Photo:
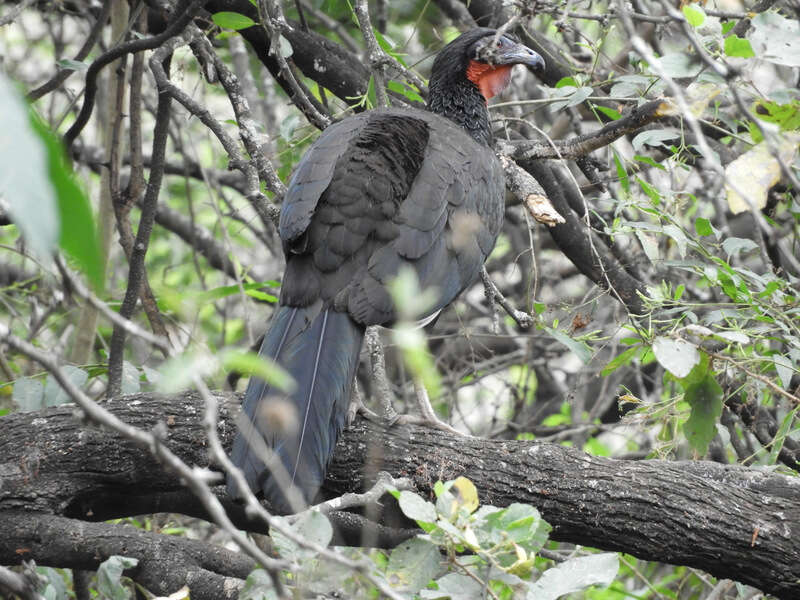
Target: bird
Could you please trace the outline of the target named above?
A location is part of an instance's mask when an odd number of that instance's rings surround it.
[[[328,464],[345,421],[365,330],[370,325],[392,326],[398,316],[388,286],[403,269],[413,269],[422,290],[429,290],[435,300],[423,318],[430,320],[475,281],[494,246],[504,218],[504,171],[492,148],[493,135],[486,103],[509,84],[513,65],[523,64],[540,73],[545,67],[542,57],[509,35],[490,28],[475,28],[460,35],[440,50],[432,64],[427,108],[378,108],[350,116],[327,127],[300,160],[290,180],[282,204],[278,227],[286,262],[278,304],[259,352],[289,372],[297,386],[287,393],[257,377],[250,377],[230,458],[242,471],[249,488],[267,501],[274,511],[285,515],[312,503],[325,477]],[[226,485],[231,498],[242,499],[243,491],[229,472]]]

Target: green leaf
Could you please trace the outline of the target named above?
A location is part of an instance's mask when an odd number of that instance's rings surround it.
[[[682,9],[683,13],[690,25],[696,28],[702,25],[706,19],[706,14],[700,5],[696,4],[685,4]]]
[[[394,588],[400,591],[412,594],[427,586],[440,570],[441,557],[438,547],[429,541],[421,538],[414,538],[404,542],[392,550],[387,567],[387,576]]]
[[[661,170],[666,170],[666,167],[652,159],[651,157],[643,155],[636,155],[632,158],[637,161],[642,162],[651,166],[657,168]]]
[[[673,224],[668,224],[663,227],[663,232],[673,240],[677,245],[679,254],[681,258],[685,258],[688,241],[684,233],[680,228]]]
[[[49,161],[46,148],[41,139],[32,128],[28,109],[20,95],[5,76],[0,73],[0,104],[3,108],[3,134],[0,138],[0,194],[8,203],[11,218],[33,250],[41,257],[47,257],[57,246],[60,233],[60,223],[54,186],[48,177],[43,175],[49,171]]]
[[[435,523],[437,519],[437,515],[435,507],[432,503],[409,491],[401,491],[398,501],[399,506],[404,515],[413,520],[426,523]]]
[[[729,257],[741,251],[749,251],[758,248],[757,243],[750,239],[744,238],[731,237],[724,240],[722,244],[723,249]]]
[[[705,454],[710,443],[716,435],[716,425],[722,412],[722,400],[723,390],[710,371],[702,380],[687,387],[684,393],[684,399],[691,405],[691,412],[690,416],[683,426],[684,433],[691,447],[701,456]]]
[[[167,394],[174,393],[187,389],[195,376],[205,377],[214,373],[219,367],[218,361],[207,354],[196,352],[189,352],[172,357],[159,366],[159,376],[156,388],[159,392]]]
[[[630,193],[630,187],[628,175],[626,171],[622,161],[616,151],[612,148],[613,156],[617,174],[621,186],[625,193],[628,194]]]
[[[63,404],[72,402],[72,399],[53,376],[49,374],[45,380],[43,397],[45,406],[58,406]],[[71,383],[76,387],[80,388],[84,385],[88,378],[88,373],[81,369],[70,365],[66,365],[61,368],[62,372]]]
[[[772,358],[778,376],[784,389],[789,389],[790,384],[793,374],[798,368],[790,359],[783,355],[775,354]]]
[[[725,38],[724,47],[724,51],[727,56],[747,58],[754,57],[755,55],[749,40],[740,38],[734,34],[732,34]]]
[[[695,229],[698,235],[703,236],[703,237],[712,235],[713,231],[712,225],[708,219],[700,217],[695,220]]]
[[[82,71],[87,70],[89,65],[83,62],[70,59],[62,59],[57,61],[57,65],[63,69],[66,70]]]
[[[238,600],[278,600],[273,581],[265,569],[257,568],[252,571],[248,576],[244,585],[238,595]]]
[[[636,356],[640,349],[640,346],[632,346],[624,351],[613,359],[602,369],[601,374],[602,376],[606,376],[622,366],[627,364]]]
[[[416,89],[401,82],[391,80],[386,83],[388,89],[404,96],[412,102],[425,103],[424,99],[419,94]]]
[[[785,17],[777,11],[765,11],[756,15],[752,20],[752,30],[750,34],[750,39],[754,48],[758,51],[759,58],[773,63],[790,67],[800,67],[800,25],[796,18],[790,19]]]
[[[457,573],[450,573],[437,580],[436,579],[437,590],[433,590],[425,589],[420,591],[421,598],[429,600],[449,599],[452,600],[471,600],[484,597],[484,586],[478,581],[465,575]]]
[[[279,40],[278,38],[279,45],[279,49],[280,53],[283,58],[290,58],[293,54],[293,48],[291,44],[283,35],[279,35]]]
[[[569,87],[573,87],[577,88],[579,85],[575,78],[571,76],[567,76],[562,78],[555,84],[554,88]]]
[[[38,378],[24,377],[15,381],[12,392],[12,399],[17,405],[21,411],[26,412],[38,410],[45,407],[44,398],[44,386]]]
[[[566,334],[550,327],[544,327],[545,331],[555,339],[569,348],[584,364],[588,364],[592,356],[591,350],[587,347],[585,343],[575,340]]]
[[[636,135],[631,142],[635,151],[640,152],[643,146],[666,147],[667,146],[663,143],[668,140],[673,140],[679,136],[678,132],[665,129],[654,129],[650,130],[646,130]]]
[[[622,117],[621,113],[611,108],[599,105],[594,105],[594,108],[599,112],[603,114],[613,121],[618,120]]]
[[[722,23],[722,27],[721,31],[722,35],[727,35],[735,26],[737,22],[738,21],[728,21]]]
[[[655,264],[659,260],[660,256],[657,241],[649,234],[641,230],[636,229],[635,234],[639,240],[646,255],[651,262]]]
[[[655,356],[658,361],[663,367],[677,378],[682,379],[687,376],[700,361],[700,355],[697,346],[680,338],[676,339],[664,337],[657,337],[652,344],[652,349]]]
[[[317,510],[308,510],[300,515],[300,517],[292,524],[292,529],[306,541],[324,547],[328,546],[333,537],[333,529],[327,517]]]
[[[530,586],[527,597],[538,600],[554,600],[562,596],[585,589],[593,585],[597,585],[605,587],[611,584],[617,574],[619,567],[618,555],[614,553],[605,553],[579,557],[570,559],[546,571],[535,584]]]
[[[124,570],[134,568],[138,563],[138,559],[115,555],[105,560],[99,567],[97,571],[97,591],[101,597],[110,600],[128,600],[130,593],[128,589],[122,585],[121,578]]]
[[[548,535],[552,528],[541,516],[538,510],[533,506],[517,503],[513,503],[506,508],[489,514],[486,518],[486,523],[499,534],[501,538],[507,539],[522,546],[528,553],[534,553],[541,549],[547,541]]]
[[[328,518],[317,510],[309,510],[292,517],[277,517],[280,523],[287,527],[304,540],[325,547],[330,543],[333,535],[333,530]],[[304,560],[316,556],[316,552],[303,548],[281,532],[277,527],[272,527],[269,535],[280,555],[288,560]]]
[[[800,407],[796,407],[786,415],[781,424],[773,440],[770,453],[768,464],[772,465],[777,463],[780,451],[784,444],[785,439]]]
[[[295,130],[301,123],[300,118],[296,114],[292,113],[281,122],[279,129],[279,133],[282,139],[288,142],[291,140]]]
[[[654,204],[659,204],[661,200],[661,196],[659,192],[656,188],[645,181],[638,177],[636,179],[639,184],[641,188]]]
[[[693,77],[697,76],[704,67],[703,63],[694,56],[686,52],[674,52],[656,59],[667,76],[673,78],[680,78]]]
[[[762,99],[756,102],[754,106],[754,113],[758,119],[766,122],[775,123],[779,125],[782,131],[790,131],[800,129],[800,101],[796,100],[782,104]]]
[[[254,20],[247,16],[236,12],[224,11],[214,13],[211,17],[213,22],[220,27],[237,31],[251,27],[257,23]]]
[[[236,371],[245,375],[254,375],[274,386],[286,392],[291,392],[295,387],[295,383],[290,374],[275,362],[267,357],[251,352],[245,352],[237,350],[227,350],[221,354],[221,362],[224,369],[228,371]]]
[[[33,130],[39,135],[46,147],[50,180],[55,190],[60,228],[59,243],[64,252],[74,260],[85,274],[95,289],[101,289],[104,282],[103,264],[98,236],[89,202],[81,188],[76,181],[66,159],[62,144],[50,130],[37,118],[33,117],[31,122]]]

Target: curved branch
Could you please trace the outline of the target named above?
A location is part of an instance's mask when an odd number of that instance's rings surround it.
[[[112,2],[104,2],[100,12],[83,45],[76,54],[72,60],[82,62],[88,55],[94,46],[98,39],[102,30],[105,26],[111,11]],[[31,103],[57,88],[76,71],[69,69],[61,69],[49,80],[40,86],[28,93],[27,98]]]
[[[656,99],[635,108],[621,118],[594,132],[563,140],[527,141],[514,143],[500,142],[502,150],[517,160],[548,159],[575,159],[586,155],[593,151],[606,146],[623,136],[637,131],[656,120],[674,116],[674,109],[665,99]]]

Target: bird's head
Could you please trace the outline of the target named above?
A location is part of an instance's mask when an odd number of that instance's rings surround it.
[[[438,81],[452,81],[454,77],[464,77],[475,85],[487,101],[502,91],[509,83],[513,65],[519,64],[525,65],[538,73],[544,69],[545,63],[541,56],[516,40],[510,33],[498,35],[496,30],[488,28],[477,28],[463,34],[451,42],[441,50],[434,61],[431,77],[431,87],[435,87]]]

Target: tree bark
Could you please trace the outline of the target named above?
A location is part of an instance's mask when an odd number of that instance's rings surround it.
[[[325,493],[334,495],[367,487],[378,470],[412,478],[423,495],[430,495],[433,482],[465,475],[480,489],[481,502],[502,506],[517,502],[534,504],[554,527],[551,538],[604,549],[624,551],[641,558],[700,568],[717,577],[739,580],[782,598],[800,598],[800,480],[765,471],[701,461],[625,461],[591,456],[571,448],[541,443],[464,438],[416,426],[398,426],[388,429],[359,418],[340,440],[325,486]],[[203,511],[177,480],[163,471],[155,460],[124,439],[82,422],[74,407],[63,406],[32,413],[15,413],[0,419],[4,434],[0,446],[0,521],[5,532],[19,526],[32,513],[91,521],[151,512],[177,512],[201,517]],[[202,424],[203,403],[195,393],[170,396],[142,394],[115,400],[107,405],[116,415],[131,424],[148,429],[160,422],[167,424],[167,446],[189,464],[210,466]],[[236,396],[220,396],[222,404],[218,429],[224,445],[229,446],[235,429]],[[16,563],[25,557],[41,561],[41,555],[20,556],[13,546],[0,545],[0,564]],[[232,516],[242,526],[248,525],[242,510],[229,502]],[[24,536],[11,545],[25,545]]]

